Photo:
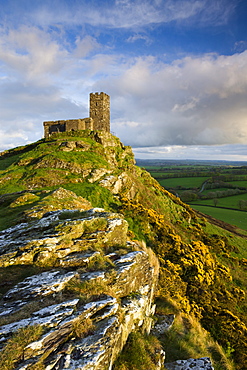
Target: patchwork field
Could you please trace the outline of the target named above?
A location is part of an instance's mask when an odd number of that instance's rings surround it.
[[[247,163],[243,162],[236,163],[232,162],[226,163],[227,162],[202,161],[198,162],[194,161],[147,161],[141,160],[138,164],[145,168],[163,187],[180,198],[187,203],[193,208],[205,214],[238,227],[243,230],[247,230]]]

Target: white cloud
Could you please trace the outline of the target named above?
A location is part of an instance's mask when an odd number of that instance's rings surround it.
[[[136,158],[143,159],[171,159],[184,160],[188,159],[211,160],[215,160],[242,161],[247,162],[247,145],[232,145],[199,146],[175,146],[157,147],[135,148],[133,150]]]
[[[148,145],[193,145],[239,143],[245,143],[247,139],[247,109],[246,105],[247,95],[247,52],[230,56],[207,55],[199,57],[186,57],[171,64],[159,63],[153,58],[139,58],[119,77],[108,80],[112,92],[113,102],[115,98],[121,96],[123,100],[116,99],[116,108],[121,119],[121,125],[118,125],[118,120],[114,116],[114,131],[119,133],[121,137],[133,146]],[[122,129],[124,119],[141,123],[133,128],[131,137]]]
[[[84,58],[89,55],[88,54],[96,49],[98,49],[100,46],[96,40],[96,39],[91,36],[88,35],[83,38],[82,38],[79,36],[77,37],[76,42],[76,48],[74,53],[77,58]]]
[[[247,52],[230,56],[204,55],[200,57],[186,57],[169,64],[159,61],[152,57],[128,59],[121,55],[95,54],[78,59],[74,52],[69,53],[47,40],[48,35],[44,35],[44,40],[40,49],[45,53],[42,45],[46,42],[53,45],[57,53],[52,62],[37,68],[34,76],[25,72],[39,54],[35,46],[28,48],[28,61],[23,73],[22,66],[13,64],[8,58],[3,59],[1,72],[6,76],[0,80],[0,91],[2,98],[0,104],[1,111],[0,126],[2,130],[21,128],[30,141],[35,136],[24,122],[34,122],[36,132],[42,133],[42,122],[46,120],[75,118],[88,116],[88,94],[92,91],[105,91],[111,95],[112,130],[121,138],[124,143],[136,147],[144,146],[185,145],[198,145],[246,143],[247,135]],[[23,57],[17,49],[22,44],[18,42],[15,47],[9,42],[7,51],[18,59]],[[57,73],[51,73],[59,57]],[[48,47],[48,57],[51,51]],[[87,40],[91,46],[91,39]]]
[[[31,27],[23,26],[16,30],[12,29],[6,32],[3,28],[0,33],[0,60],[11,73],[24,75],[27,79],[34,79],[35,77],[47,74],[56,74],[61,68],[66,56],[66,51],[61,49],[57,42],[53,41],[48,33],[38,29],[37,27]]]
[[[191,97],[191,100],[189,102],[182,104],[178,104],[176,103],[172,109],[172,112],[180,112],[182,113],[195,108],[199,99],[194,97]]]
[[[8,133],[7,134],[5,130],[1,130],[0,128],[0,143],[1,151],[3,151],[12,147],[14,147],[22,144],[24,140],[26,142],[28,138],[24,131],[18,130]]]
[[[37,24],[43,27],[52,26],[56,26],[62,23],[67,26],[73,26],[86,24],[111,28],[132,28],[141,27],[154,24],[167,23],[174,21],[185,22],[191,22],[198,25],[223,24],[228,20],[237,5],[238,1],[222,0],[155,0],[115,0],[98,2],[82,0],[55,0],[51,3],[49,0],[37,1],[32,2],[27,0],[15,1],[17,0],[8,0],[8,7],[12,12],[7,11],[3,3],[0,12],[1,19],[15,20],[15,23],[21,22],[25,24]],[[18,13],[18,19],[15,18]]]
[[[139,40],[141,40],[145,41],[145,43],[150,45],[152,42],[152,40],[147,35],[141,34],[134,34],[134,35],[129,37],[127,40],[127,42],[133,43]]]

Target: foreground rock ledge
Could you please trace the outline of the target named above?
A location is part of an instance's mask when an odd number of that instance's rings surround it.
[[[1,318],[0,335],[0,344],[3,352],[7,341],[21,329],[36,326],[42,327],[43,333],[38,339],[28,344],[24,349],[20,361],[15,363],[15,370],[30,370],[34,369],[57,370],[67,369],[76,370],[111,369],[118,354],[122,349],[130,333],[137,328],[142,328],[146,333],[150,331],[152,321],[151,317],[154,313],[153,296],[157,280],[158,270],[150,260],[149,255],[134,242],[127,242],[127,224],[121,215],[108,213],[103,210],[97,209],[80,213],[75,217],[76,213],[67,210],[51,212],[40,219],[2,232],[0,236],[1,267],[25,264],[35,264],[40,267],[52,260],[55,264],[46,271],[30,276],[9,289],[2,298],[0,304]],[[108,261],[112,261],[110,270],[98,269],[86,268],[99,259]],[[91,288],[91,296],[87,304],[83,297],[83,286]],[[103,286],[100,292],[93,293],[98,286]],[[78,287],[78,294],[76,289],[68,289],[68,285]]]

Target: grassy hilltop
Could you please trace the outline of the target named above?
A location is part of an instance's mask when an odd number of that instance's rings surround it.
[[[208,356],[212,358],[215,369],[245,369],[247,361],[247,238],[239,232],[232,232],[224,228],[224,222],[218,226],[205,218],[175,196],[167,191],[146,171],[136,166],[131,148],[125,146],[113,135],[101,132],[83,131],[55,135],[32,144],[6,151],[0,154],[0,231],[31,220],[40,219],[47,213],[61,209],[74,210],[83,210],[95,207],[122,214],[129,226],[128,239],[143,242],[155,252],[160,264],[159,280],[156,293],[156,322],[165,314],[175,314],[175,321],[171,330],[157,338],[166,353],[166,362],[193,357],[196,358]],[[152,358],[157,341],[151,336],[146,336],[137,331],[131,334],[125,348],[114,366],[116,370],[155,369]],[[51,269],[59,263],[55,258],[43,266],[41,262],[29,262],[29,268],[25,275],[20,265],[1,265],[0,270],[1,281],[0,294],[6,293],[6,283],[9,288],[28,275],[34,274],[34,268]],[[65,196],[58,196],[57,188],[68,190]],[[7,369],[14,369],[13,364]]]

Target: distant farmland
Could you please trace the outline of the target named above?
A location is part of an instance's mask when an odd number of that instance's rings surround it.
[[[184,161],[170,161],[170,163],[160,161],[156,163],[149,161],[145,167],[145,161],[142,161],[142,165],[163,187],[181,198],[181,200],[189,204],[193,208],[203,213],[247,231],[247,163],[239,163],[209,162]]]

